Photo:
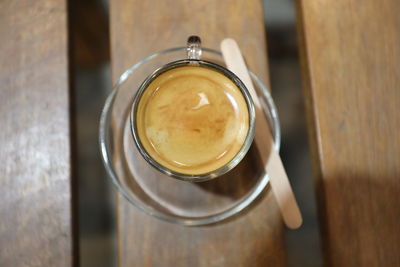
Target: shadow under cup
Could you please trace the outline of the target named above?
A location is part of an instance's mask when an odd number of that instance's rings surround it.
[[[238,165],[233,169],[217,178],[199,183],[193,183],[171,178],[153,167],[144,158],[138,149],[132,136],[130,116],[132,111],[132,101],[138,89],[149,74],[171,62],[186,58],[186,47],[168,49],[147,57],[131,66],[127,71],[122,74],[106,101],[101,115],[99,137],[101,153],[106,170],[112,181],[122,195],[133,205],[147,214],[168,222],[189,226],[203,225],[218,222],[237,214],[252,203],[264,190],[269,182],[268,175],[264,173],[264,169],[258,156],[257,147],[253,144]],[[254,74],[250,73],[258,94],[275,142],[275,148],[279,150],[280,138],[280,128],[275,106],[267,88]],[[220,52],[203,47],[203,59],[223,65],[223,59]]]
[[[218,177],[228,172],[238,165],[248,151],[254,138],[255,120],[254,104],[247,89],[241,80],[234,74],[225,68],[214,63],[195,59],[187,59],[169,63],[155,71],[142,83],[134,97],[132,104],[131,121],[132,135],[138,150],[146,161],[159,171],[171,177],[190,182],[202,182]]]

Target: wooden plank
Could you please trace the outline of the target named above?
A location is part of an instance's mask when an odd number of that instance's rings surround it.
[[[319,202],[327,261],[332,266],[400,266],[400,230],[398,221],[400,217],[400,139],[398,134],[400,127],[400,70],[398,64],[400,60],[400,6],[398,0],[366,1],[347,0],[325,1],[302,0],[299,5],[299,12],[301,20],[301,37],[308,111],[311,123],[311,133],[316,169],[315,180]]]
[[[73,262],[72,255],[71,200],[70,180],[71,176],[70,157],[70,146],[67,47],[67,35],[66,2],[62,0],[15,1],[8,0],[0,2],[0,82],[1,86],[0,109],[0,122],[1,126],[0,137],[0,174],[0,266],[71,266]]]
[[[267,192],[252,208],[245,213],[227,222],[205,227],[186,227],[160,221],[141,212],[126,201],[121,195],[118,199],[118,218],[119,260],[120,266],[278,266],[286,265],[283,240],[283,228],[279,211],[271,194]],[[266,48],[262,7],[258,0],[246,1],[211,0],[201,1],[170,0],[166,1],[113,0],[111,4],[111,32],[113,81],[116,81],[121,73],[135,62],[162,49],[184,45],[188,36],[194,34],[201,36],[205,47],[219,49],[219,43],[226,37],[235,38],[241,47],[249,65],[264,81],[268,82]]]

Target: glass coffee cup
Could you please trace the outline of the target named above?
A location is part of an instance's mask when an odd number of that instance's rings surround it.
[[[188,38],[187,51],[187,59],[171,62],[156,70],[143,81],[133,99],[130,115],[131,130],[135,145],[142,156],[149,164],[162,173],[177,179],[194,182],[206,181],[222,175],[233,169],[244,157],[249,149],[254,138],[255,120],[254,104],[247,89],[241,80],[233,73],[220,65],[200,59],[202,52],[200,38],[195,35]]]

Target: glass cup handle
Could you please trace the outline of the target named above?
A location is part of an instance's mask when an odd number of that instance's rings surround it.
[[[201,45],[201,41],[200,37],[196,36],[191,36],[188,38],[187,45],[187,57],[192,60],[199,60],[201,56],[202,52]]]

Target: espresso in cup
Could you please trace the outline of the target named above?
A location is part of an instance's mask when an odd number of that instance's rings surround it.
[[[136,114],[136,127],[139,140],[149,156],[161,165],[168,169],[181,174],[194,175],[209,173],[222,167],[231,161],[241,149],[249,131],[249,115],[247,103],[241,91],[233,81],[216,70],[206,67],[189,65],[173,68],[162,73],[150,82],[140,98]]]
[[[250,95],[242,81],[234,74],[222,66],[211,62],[200,60],[201,53],[200,40],[197,36],[190,36],[188,42],[187,50],[188,58],[168,63],[147,77],[135,94],[132,105],[131,116],[131,127],[134,140],[139,151],[146,161],[158,170],[169,176],[183,180],[197,182],[215,178],[231,170],[241,161],[249,149],[254,137],[255,119],[254,105]]]

